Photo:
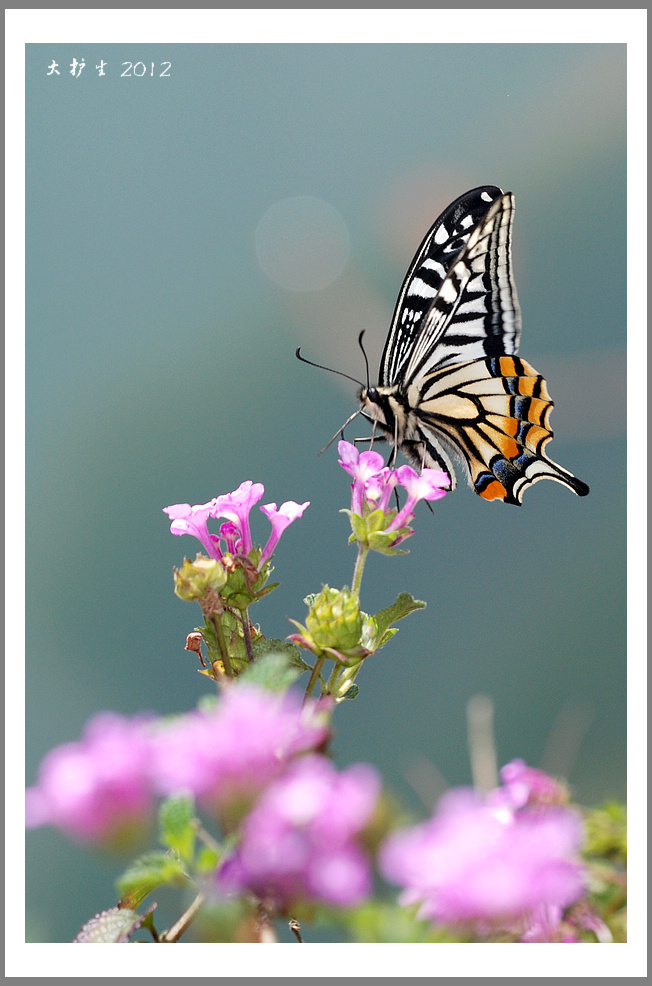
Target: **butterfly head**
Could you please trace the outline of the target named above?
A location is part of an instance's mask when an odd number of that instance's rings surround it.
[[[386,433],[390,442],[401,444],[405,427],[406,416],[402,401],[397,387],[371,387],[367,386],[361,388],[358,393],[361,414]]]

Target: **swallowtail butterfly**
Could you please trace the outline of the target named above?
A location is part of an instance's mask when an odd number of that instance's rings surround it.
[[[514,196],[494,186],[482,186],[464,193],[443,212],[427,234],[411,264],[400,291],[381,362],[378,386],[360,388],[360,411],[394,448],[394,457],[399,449],[418,467],[440,468],[450,476],[452,490],[456,485],[454,462],[460,464],[476,494],[486,499],[519,505],[528,486],[544,478],[558,481],[580,496],[588,495],[589,487],[550,459],[545,450],[553,435],[548,422],[553,406],[545,380],[531,365],[517,356],[521,329],[521,317],[512,271],[511,248]]]

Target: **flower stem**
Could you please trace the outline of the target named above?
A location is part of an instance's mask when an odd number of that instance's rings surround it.
[[[221,659],[224,666],[224,670],[228,677],[234,678],[233,668],[231,664],[226,641],[221,621],[213,615],[210,619],[215,631],[217,641]]]
[[[170,929],[159,936],[158,941],[162,943],[176,942],[190,925],[199,911],[205,899],[202,894],[198,894],[190,906],[177,922]]]
[[[243,636],[249,662],[253,662],[253,652],[251,635],[249,618],[248,617],[248,611],[245,607],[240,613],[241,617],[243,632]]]
[[[359,543],[358,554],[353,575],[352,592],[359,595],[361,581],[367,555],[369,550],[368,546]]]
[[[327,685],[327,694],[332,695],[339,677],[342,667],[341,663],[335,663]]]
[[[321,670],[326,658],[326,654],[324,654],[317,659],[307,686],[303,701],[304,706],[309,699],[310,699],[313,688],[320,674]]]
[[[353,682],[362,666],[362,661],[352,667],[348,667],[340,665],[336,665],[328,683],[328,693],[335,696],[340,699],[345,693],[343,686],[348,682]]]

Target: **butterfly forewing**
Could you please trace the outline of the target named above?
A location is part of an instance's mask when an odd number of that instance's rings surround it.
[[[404,385],[445,365],[488,356],[517,353],[520,337],[520,311],[511,269],[511,238],[514,204],[513,196],[508,193],[495,201],[481,220],[470,232],[466,242],[421,321],[421,327],[416,336],[411,354],[404,367],[400,381]]]
[[[443,323],[437,317],[442,302],[441,289],[454,266],[464,257],[470,239],[488,219],[492,205],[505,197],[499,187],[487,185],[471,190],[452,203],[436,221],[427,234],[411,264],[400,291],[381,362],[379,385],[386,386],[405,381],[407,364],[412,362],[415,343],[420,337],[423,349],[429,340],[432,347],[436,331],[441,329]],[[516,295],[510,272],[509,238],[513,201],[510,195],[500,210],[503,228],[502,239],[507,241],[503,256],[500,284],[491,269],[491,260],[486,255],[493,247],[493,242],[476,250],[473,259],[471,294],[463,303],[478,307],[479,299],[489,294],[492,300],[482,311],[483,321],[492,336],[496,334],[495,318],[484,319],[487,313],[499,310],[497,293],[510,287],[514,302],[513,330],[517,336],[512,346],[517,347],[520,324]],[[460,321],[468,321],[472,310],[468,308],[460,314]],[[485,351],[474,355],[490,355]],[[472,354],[460,358],[474,358]],[[509,315],[504,324],[507,329]]]

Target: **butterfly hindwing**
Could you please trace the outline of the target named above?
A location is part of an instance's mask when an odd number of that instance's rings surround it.
[[[588,494],[588,487],[550,459],[545,448],[554,435],[548,422],[553,405],[544,378],[524,360],[509,355],[453,365],[431,374],[416,382],[407,393],[415,412],[419,436],[433,461],[426,464],[442,469],[441,457],[452,454],[461,461],[476,493],[486,499],[521,504],[525,488],[541,479],[548,478],[564,484],[579,495]],[[412,458],[418,456],[416,441]],[[439,454],[432,455],[433,447]]]

